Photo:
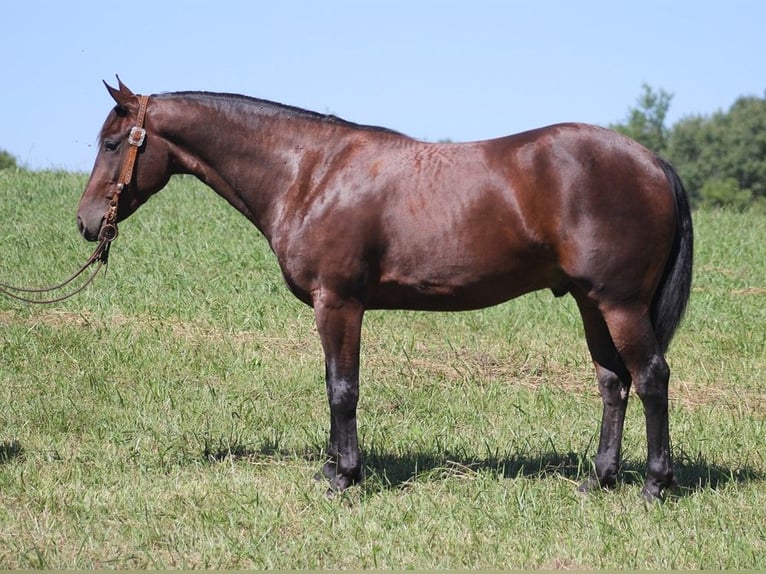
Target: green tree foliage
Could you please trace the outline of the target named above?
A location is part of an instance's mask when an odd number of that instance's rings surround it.
[[[658,153],[665,153],[669,131],[665,124],[667,113],[672,101],[673,95],[663,90],[655,91],[647,84],[643,84],[641,93],[637,101],[636,107],[630,109],[625,123],[610,125],[611,128],[636,140],[649,149]]]
[[[737,100],[727,112],[720,111],[708,116],[693,116],[682,119],[672,128],[666,152],[669,158],[676,166],[695,202],[712,205],[724,205],[739,208],[745,204],[766,202],[766,98],[742,97]]]
[[[9,168],[13,168],[17,167],[17,163],[15,158],[9,153],[4,150],[0,149],[0,170]]]
[[[637,140],[648,148],[668,158],[677,169],[695,205],[724,206],[740,209],[755,204],[762,208],[766,207],[766,98],[752,97],[741,97],[726,111],[719,111],[711,115],[696,115],[685,117],[671,127],[664,125],[673,95],[662,90],[656,91],[644,83],[636,107],[630,109],[626,123],[612,125],[611,128]]]

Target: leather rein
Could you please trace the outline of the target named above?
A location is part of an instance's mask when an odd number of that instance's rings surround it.
[[[67,279],[53,286],[40,288],[33,288],[17,287],[6,284],[0,282],[0,293],[22,302],[37,304],[48,304],[57,303],[70,298],[84,290],[94,279],[103,266],[107,265],[110,245],[118,235],[117,220],[117,214],[120,194],[132,181],[138,152],[145,140],[146,134],[144,123],[149,96],[139,96],[139,108],[136,125],[131,128],[128,138],[129,148],[116,183],[116,188],[110,199],[110,203],[98,236],[99,243],[92,254],[82,266]],[[99,262],[97,268],[90,274],[82,285],[63,295],[51,298],[34,298],[35,294],[41,296],[55,292],[67,286],[81,275],[95,262]]]

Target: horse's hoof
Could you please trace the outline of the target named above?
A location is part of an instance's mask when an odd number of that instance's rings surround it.
[[[361,482],[361,473],[344,474],[338,473],[336,464],[332,460],[323,465],[322,469],[314,475],[314,480],[320,482],[329,481],[330,487],[327,495],[340,493],[349,487],[357,483]]]
[[[661,493],[661,492],[656,493],[651,491],[645,486],[641,491],[640,497],[643,501],[647,507],[663,504],[664,500]]]
[[[577,491],[578,494],[585,495],[595,492],[614,489],[616,485],[616,478],[612,478],[601,481],[598,478],[591,476],[578,486]]]
[[[358,482],[358,480],[356,480],[351,477],[344,475],[337,475],[330,480],[330,489],[337,493],[341,493],[349,487]]]
[[[655,484],[645,484],[641,491],[640,496],[643,501],[648,505],[646,506],[653,505],[662,504],[665,500],[664,494],[666,489],[674,487],[676,482],[672,481],[666,486],[659,486]]]
[[[678,485],[674,476],[672,475],[662,477],[659,479],[651,477],[647,477],[640,495],[643,500],[650,504],[656,504],[664,502],[665,499],[664,494],[670,489],[676,488]]]
[[[318,482],[328,481],[332,482],[336,478],[337,470],[336,464],[332,461],[328,461],[323,464],[320,470],[316,472],[314,476],[314,480]]]
[[[593,478],[588,478],[578,486],[576,490],[577,494],[585,496],[591,493],[596,490],[600,490],[601,487],[597,480]]]

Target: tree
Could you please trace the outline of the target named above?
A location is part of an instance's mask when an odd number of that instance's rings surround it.
[[[722,169],[729,177],[735,178],[741,189],[751,192],[754,198],[766,197],[766,99],[753,97],[742,97],[737,100],[730,109],[727,115],[727,128],[723,135],[723,142],[727,152],[723,158]]]
[[[645,83],[635,107],[631,108],[624,123],[611,125],[610,127],[638,141],[648,148],[666,157],[675,167],[682,179],[694,205],[724,206],[740,209],[757,204],[760,209],[766,209],[766,97],[741,97],[726,111],[718,111],[710,115],[694,115],[683,118],[670,128],[664,125],[673,96],[662,89],[655,90]]]
[[[0,149],[0,170],[9,168],[13,168],[17,167],[17,163],[15,158],[9,153],[4,150]]]
[[[675,166],[694,202],[708,205],[729,206],[740,208],[745,204],[766,201],[766,99],[754,97],[740,97],[727,112],[720,111],[708,116],[693,116],[685,118],[674,125],[667,142],[666,156]]]
[[[679,121],[674,126],[668,142],[667,156],[678,172],[689,194],[693,205],[701,202],[701,191],[707,181],[722,181],[729,178],[720,170],[719,158],[725,152],[721,134],[717,132],[722,129],[721,122],[702,116],[690,116]]]
[[[673,95],[663,90],[655,91],[646,83],[642,85],[642,92],[637,100],[636,107],[630,109],[625,123],[611,125],[609,127],[634,139],[649,149],[660,154],[664,153],[667,145],[669,130],[665,125],[666,118],[673,96]]]

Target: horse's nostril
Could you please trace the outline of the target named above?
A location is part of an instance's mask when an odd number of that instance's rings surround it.
[[[95,241],[97,238],[100,225],[94,231],[92,227],[87,225],[81,216],[77,215],[77,226],[80,233],[87,241]]]

